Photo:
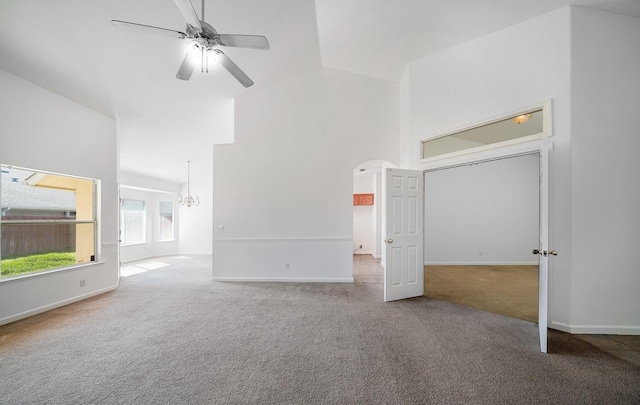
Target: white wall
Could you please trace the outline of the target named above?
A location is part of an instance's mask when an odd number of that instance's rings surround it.
[[[121,186],[120,191],[120,199],[127,199],[136,200],[145,202],[146,219],[146,234],[147,238],[146,242],[120,246],[120,261],[123,263],[159,256],[173,255],[178,253],[179,212],[176,194],[147,190],[134,189]],[[159,241],[160,218],[159,213],[159,208],[160,202],[174,202],[174,239],[170,241]]]
[[[425,264],[461,264],[465,265],[484,264],[538,264],[537,256],[532,256],[531,251],[539,246],[539,155],[528,155],[513,158],[429,172],[425,173],[425,206],[424,225],[425,245],[424,256]]]
[[[191,207],[181,206],[179,208],[180,225],[179,230],[179,252],[182,254],[212,254],[213,234],[213,164],[211,160],[206,161],[191,161],[191,178],[190,185],[191,193],[195,199],[196,195],[200,200],[200,205]],[[181,189],[180,193],[185,197],[187,194],[187,183],[181,185]],[[208,146],[209,150],[213,150],[213,146]]]
[[[571,92],[572,100],[572,233],[572,306],[571,326],[575,332],[602,333],[611,330],[621,333],[640,334],[640,248],[640,158],[640,114],[640,19],[611,14],[576,7],[572,14]]]
[[[376,216],[376,205],[359,205],[353,207],[353,233],[352,248],[355,254],[375,254]],[[374,204],[377,204],[376,185],[376,178],[375,173],[367,173],[363,174],[355,174],[353,181],[353,194],[374,194]],[[362,248],[358,247],[362,244]]]
[[[59,173],[98,179],[100,183],[99,248],[98,263],[66,270],[0,282],[0,325],[97,294],[117,288],[118,282],[117,228],[118,208],[116,128],[114,120],[39,87],[0,69],[0,135],[0,163]],[[86,287],[80,287],[80,279],[86,280]]]
[[[444,51],[411,64],[403,81],[410,83],[402,88],[410,106],[410,125],[406,137],[412,145],[406,157],[414,167],[418,167],[419,141],[449,131],[501,116],[552,99],[553,151],[551,155],[550,248],[558,251],[559,255],[549,260],[549,326],[570,332],[640,334],[640,297],[634,287],[640,284],[637,268],[640,237],[638,233],[640,197],[636,176],[640,168],[636,154],[640,146],[637,134],[639,103],[639,19],[578,8],[565,8]]]
[[[410,144],[406,158],[414,168],[421,168],[418,163],[420,140],[435,137],[440,134],[496,118],[552,99],[554,153],[552,158],[553,170],[553,200],[550,207],[553,223],[551,236],[552,248],[561,253],[550,261],[550,322],[571,323],[571,217],[570,82],[570,8],[565,8],[446,50],[412,63],[407,70],[404,91],[410,111],[407,139]]]
[[[236,100],[235,144],[218,146],[214,150],[214,226],[224,225],[225,231],[214,231],[214,278],[317,281],[352,281],[353,168],[361,162],[372,159],[382,159],[397,163],[400,155],[399,133],[399,86],[395,83],[327,69],[322,69],[271,87],[257,90]]]
[[[145,189],[149,191],[158,192],[172,193],[177,195],[180,191],[180,185],[169,181],[164,180],[141,175],[120,170],[119,175],[119,185],[132,188]]]

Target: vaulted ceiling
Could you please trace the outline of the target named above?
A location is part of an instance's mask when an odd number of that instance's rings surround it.
[[[270,51],[230,48],[223,49],[257,84],[246,89],[221,67],[215,67],[207,74],[195,72],[190,81],[176,80],[175,75],[188,48],[188,41],[115,28],[109,21],[116,19],[184,31],[185,21],[172,0],[0,0],[0,68],[104,114],[117,119],[121,168],[126,171],[177,182],[186,182],[185,161],[211,160],[211,145],[233,141],[233,98],[321,67],[331,68],[398,82],[409,63],[438,51],[571,4],[595,8],[640,17],[640,0],[336,0],[205,0],[205,20],[221,33],[266,35],[271,45]],[[202,0],[192,0],[195,10],[200,14]]]

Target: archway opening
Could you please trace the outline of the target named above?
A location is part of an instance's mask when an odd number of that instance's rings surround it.
[[[383,222],[382,197],[382,178],[383,170],[388,167],[396,167],[392,163],[381,159],[372,159],[358,164],[353,170],[353,229],[352,238],[354,283],[383,284],[383,270],[384,256],[382,248],[382,226]]]

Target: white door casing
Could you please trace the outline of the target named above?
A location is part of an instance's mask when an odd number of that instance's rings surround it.
[[[384,301],[391,301],[424,295],[423,227],[424,185],[423,171],[387,168],[385,172],[385,226],[386,236],[384,248],[385,252],[384,291]]]
[[[539,281],[538,285],[539,293],[538,323],[541,352],[547,353],[548,300],[548,275],[549,227],[549,221],[550,163],[550,157],[552,149],[552,143],[545,139],[541,141],[540,154],[540,179],[539,208],[540,232],[539,230],[540,244],[538,250],[542,252],[539,256]]]

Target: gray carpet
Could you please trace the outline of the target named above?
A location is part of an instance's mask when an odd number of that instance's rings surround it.
[[[539,354],[536,324],[422,297],[384,304],[380,285],[271,283],[212,283],[208,256],[190,259],[170,258],[156,259],[172,265],[123,279],[119,290],[18,322],[0,327],[0,404],[452,404],[556,404],[640,404],[640,370],[566,334],[550,331],[550,355]]]

